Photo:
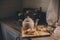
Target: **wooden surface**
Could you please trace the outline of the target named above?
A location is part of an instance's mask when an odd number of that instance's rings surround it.
[[[4,23],[7,25],[20,33],[20,28],[22,27],[18,27],[18,22],[16,20],[12,19],[8,20],[3,20],[3,24]],[[24,31],[22,29],[22,37],[32,37],[43,36],[47,36],[51,34],[47,32],[43,32],[39,31],[41,33],[33,35],[28,35],[24,34]],[[43,33],[43,34],[42,35],[42,33]]]
[[[32,30],[36,31],[32,34],[34,35],[26,34],[25,33],[25,29],[24,31],[22,26],[22,36],[23,38],[30,37],[40,37],[44,36],[48,36],[52,35],[48,32],[47,32],[45,27],[42,29],[40,28],[41,31],[38,31],[34,29]],[[31,29],[30,31],[32,31]],[[38,26],[38,28],[39,28],[39,27]]]

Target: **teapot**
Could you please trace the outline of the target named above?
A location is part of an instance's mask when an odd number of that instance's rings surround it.
[[[35,24],[34,20],[32,20],[28,15],[27,18],[26,17],[22,23],[22,27],[26,30],[30,28],[33,29],[36,25],[37,27],[38,19],[37,19]]]

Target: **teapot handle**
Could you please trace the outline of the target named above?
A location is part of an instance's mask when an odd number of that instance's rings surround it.
[[[36,19],[35,26],[37,26],[39,19]]]

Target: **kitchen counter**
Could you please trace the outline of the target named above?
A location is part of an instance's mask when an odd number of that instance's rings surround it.
[[[2,19],[1,23],[3,23],[7,25],[17,31],[20,32],[20,28],[18,22],[17,23],[16,19]]]
[[[21,28],[20,30],[21,27],[19,23],[17,23],[19,22],[15,20],[17,19],[3,19],[2,22],[3,23],[7,25],[9,26],[7,27],[10,27],[19,32],[20,32]],[[45,35],[50,35],[50,33],[46,32],[44,33],[48,33]]]
[[[19,25],[17,21],[14,19],[2,19],[2,21],[0,22],[4,23],[15,30],[20,33],[20,29],[18,25]],[[58,36],[60,39],[60,34],[58,33],[60,33],[59,29],[60,31],[60,26],[58,26],[55,30],[53,34],[49,37],[45,37],[37,38],[31,38],[31,40],[57,40]]]

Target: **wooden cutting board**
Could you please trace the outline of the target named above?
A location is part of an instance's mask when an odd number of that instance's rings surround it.
[[[45,31],[43,31],[47,28],[43,27],[42,31],[39,31],[35,29],[37,28],[32,29],[35,31],[31,34],[25,34],[25,30],[23,30],[23,26],[21,32],[22,30],[22,38],[34,37],[39,37],[44,36],[42,37],[46,36],[50,36],[51,34],[49,32]],[[31,32],[33,30],[28,31]],[[39,27],[38,27],[38,28],[42,29]]]

